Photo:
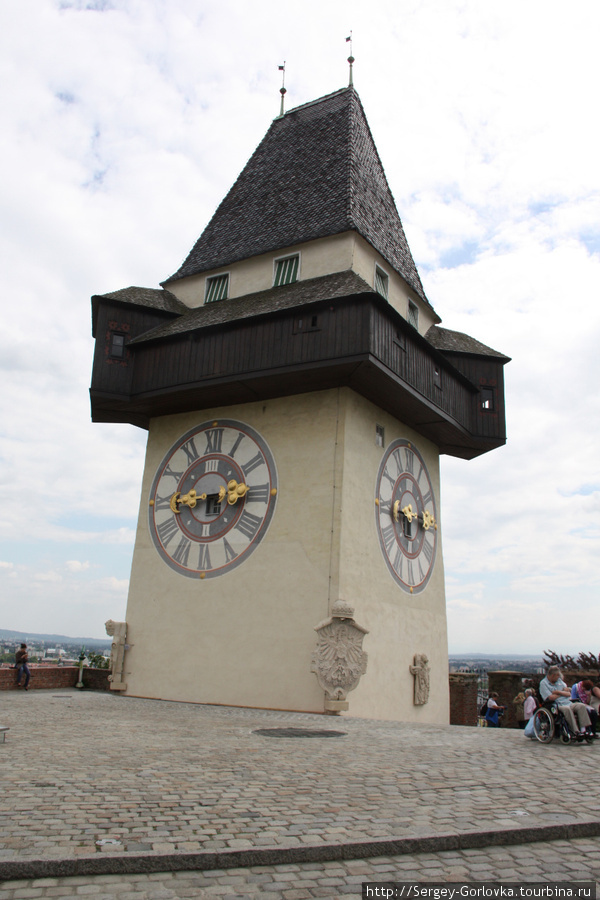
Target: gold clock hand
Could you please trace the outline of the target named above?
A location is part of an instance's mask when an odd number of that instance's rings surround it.
[[[248,487],[243,483],[238,484],[235,480],[231,480],[227,486],[227,500],[229,505],[234,505],[241,498],[245,496],[248,491]]]
[[[421,523],[424,530],[427,531],[431,527],[437,528],[434,516],[426,510],[424,510],[422,516]]]
[[[180,511],[179,506],[184,505],[194,509],[197,504],[198,500],[205,500],[207,495],[205,493],[198,495],[194,488],[182,496],[180,492],[175,492],[172,496],[170,502],[170,507],[173,512],[178,514]]]

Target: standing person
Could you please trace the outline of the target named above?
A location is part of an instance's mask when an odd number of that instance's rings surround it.
[[[501,711],[504,712],[504,707],[499,705],[497,701],[499,695],[495,692],[492,692],[488,700],[486,716],[485,717],[488,727],[499,727],[499,719]]]
[[[575,735],[580,736],[592,725],[585,705],[580,702],[570,702],[571,692],[562,678],[559,666],[550,666],[547,671],[547,676],[539,683],[539,690],[542,700],[555,702],[566,719],[571,730]]]
[[[21,686],[21,680],[23,673],[25,676],[24,688],[27,692],[30,679],[30,671],[27,664],[28,660],[28,652],[26,643],[21,643],[20,649],[16,651],[15,657],[15,661],[17,672],[17,686]]]
[[[524,711],[524,717],[527,723],[537,709],[537,703],[534,691],[532,688],[528,688],[525,692],[525,698],[523,707]]]

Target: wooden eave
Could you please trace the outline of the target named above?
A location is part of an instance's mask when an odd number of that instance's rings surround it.
[[[145,428],[153,417],[209,407],[271,399],[275,397],[347,386],[437,443],[441,452],[470,458],[504,442],[503,438],[479,436],[470,432],[471,402],[468,398],[478,393],[478,388],[396,312],[384,299],[371,291],[333,300],[321,300],[285,309],[271,310],[248,318],[200,327],[131,345],[132,367],[128,386],[122,392],[103,391],[97,383],[91,392],[94,421],[127,421]],[[447,393],[441,406],[424,394],[422,387],[401,376],[390,361],[401,352],[394,350],[389,334],[403,333],[409,346],[404,363],[432,369],[433,363],[446,373]],[[293,331],[294,322],[306,314],[320,315],[324,323],[319,337],[310,332],[299,335]],[[284,334],[294,352],[287,356],[276,335]],[[245,350],[246,357],[231,354],[236,343]],[[452,413],[452,403],[463,412],[458,416]],[[206,356],[217,353],[214,364]],[[373,348],[377,338],[380,342],[380,351]],[[304,357],[300,351],[300,345],[307,348]]]

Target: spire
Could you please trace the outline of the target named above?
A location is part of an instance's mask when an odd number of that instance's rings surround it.
[[[349,68],[349,82],[348,86],[353,88],[353,63],[356,61],[353,55],[352,44],[352,31],[350,31],[350,35],[346,39],[346,43],[350,42],[350,54],[348,58]]]
[[[379,156],[358,95],[352,87],[344,89],[291,110],[273,121],[270,128],[179,270],[163,284],[265,253],[348,231],[358,232],[402,276],[422,299],[427,302]]]
[[[285,68],[286,62],[284,59],[284,63],[277,68],[282,72],[282,85],[280,89],[281,98],[279,118],[284,115],[284,98],[286,93],[285,82]]]

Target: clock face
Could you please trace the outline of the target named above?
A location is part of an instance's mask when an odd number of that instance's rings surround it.
[[[437,512],[432,484],[424,460],[414,445],[402,438],[391,443],[386,450],[378,472],[376,491],[376,524],[380,545],[390,573],[403,590],[412,593],[423,591],[431,576],[435,561],[437,545]]]
[[[193,578],[214,577],[229,571],[244,562],[256,548],[268,529],[275,507],[277,495],[277,472],[272,454],[265,440],[251,426],[232,420],[219,420],[198,425],[180,438],[164,457],[153,480],[149,501],[149,526],[154,545],[165,562],[178,573]]]

